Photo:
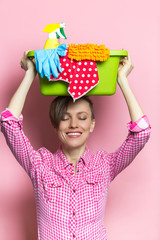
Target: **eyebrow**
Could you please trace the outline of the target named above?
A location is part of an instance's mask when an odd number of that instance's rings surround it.
[[[77,114],[81,114],[84,113],[88,115],[90,115],[86,112],[82,111],[83,112],[77,112]],[[66,114],[70,115],[70,113],[69,112],[65,112],[62,114]]]
[[[78,112],[78,114],[80,114],[84,113],[88,115],[88,113],[86,112]]]

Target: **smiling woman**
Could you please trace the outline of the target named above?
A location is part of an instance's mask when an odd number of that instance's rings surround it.
[[[67,106],[68,106],[69,102],[73,102],[72,98],[70,97],[66,97],[60,96],[56,98],[52,101],[50,108],[50,113],[49,113],[52,124],[55,128],[58,128],[59,124],[62,119],[63,115],[66,110]],[[91,118],[94,119],[94,113],[93,104],[91,100],[86,96],[84,96],[80,99],[86,100],[84,101],[88,102],[90,108],[91,114]]]
[[[24,133],[22,122],[23,118],[21,112],[23,108],[27,94],[36,75],[35,67],[32,61],[27,58],[27,52],[25,52],[21,62],[22,67],[26,70],[25,77],[9,103],[8,109],[2,112],[1,117],[1,129],[4,134],[8,145],[17,160],[22,166],[30,177],[34,188],[37,211],[38,240],[70,240],[74,239],[81,240],[107,240],[107,235],[104,223],[104,212],[108,190],[110,183],[121,171],[127,167],[141,150],[149,139],[150,133],[150,126],[147,118],[144,114],[131,89],[127,80],[127,77],[133,68],[130,57],[121,60],[118,73],[117,80],[125,98],[130,114],[131,120],[128,124],[128,135],[118,150],[109,154],[105,150],[98,151],[92,155],[87,146],[87,140],[90,134],[94,129],[95,125],[95,121],[92,102],[86,97],[79,99],[74,103],[70,97],[58,97],[51,103],[50,112],[50,118],[53,125],[60,140],[61,144],[57,151],[53,153],[43,147],[37,150],[32,147],[29,140]]]
[[[88,97],[84,97],[74,102],[73,101],[71,97],[58,97],[52,102],[50,110],[50,117],[52,122],[56,127],[57,133],[62,145],[62,149],[64,153],[68,156],[69,161],[74,163],[75,167],[75,172],[76,170],[76,164],[75,157],[78,158],[85,152],[86,143],[90,133],[94,130],[95,122],[93,109],[93,105],[91,101]],[[70,152],[70,154],[66,153]]]

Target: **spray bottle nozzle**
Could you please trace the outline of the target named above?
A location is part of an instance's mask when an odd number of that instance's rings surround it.
[[[61,38],[68,39],[66,38],[63,28],[67,25],[64,23],[58,23],[56,24],[49,24],[44,28],[43,32],[48,32],[48,39],[47,39],[45,44],[44,49],[48,49],[57,48],[60,44],[59,45],[58,40],[61,36]]]
[[[64,30],[63,28],[67,25],[64,23],[59,23],[57,24],[49,24],[44,28],[43,32],[48,32],[49,34],[49,39],[50,39],[61,38],[59,37],[66,39],[65,32],[64,34]]]

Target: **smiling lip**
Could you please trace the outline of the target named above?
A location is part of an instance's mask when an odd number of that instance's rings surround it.
[[[67,135],[68,136],[72,138],[75,138],[81,136],[82,132],[68,132],[66,133]]]

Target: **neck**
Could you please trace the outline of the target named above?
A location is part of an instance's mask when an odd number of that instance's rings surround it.
[[[81,156],[85,151],[86,146],[82,146],[81,148],[77,148],[73,149],[67,148],[67,147],[62,145],[62,150],[68,161],[74,164],[75,167],[78,161]]]

